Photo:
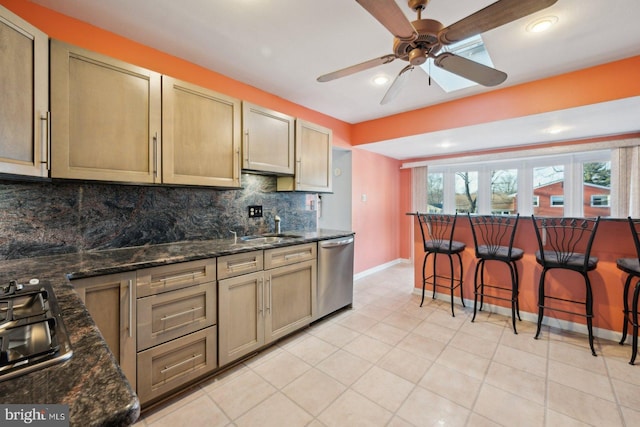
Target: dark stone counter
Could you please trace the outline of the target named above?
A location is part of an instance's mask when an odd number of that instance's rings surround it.
[[[69,404],[70,426],[130,425],[138,418],[140,411],[139,401],[82,302],[68,280],[140,269],[155,266],[215,257],[236,253],[286,246],[352,235],[352,232],[328,230],[314,232],[295,233],[298,238],[288,238],[276,243],[236,242],[232,239],[200,241],[190,241],[117,249],[3,261],[0,262],[0,283],[7,283],[13,279],[25,284],[30,278],[38,278],[43,283],[50,283],[54,288],[73,350],[73,355],[70,360],[17,378],[0,382],[0,403],[35,404]]]

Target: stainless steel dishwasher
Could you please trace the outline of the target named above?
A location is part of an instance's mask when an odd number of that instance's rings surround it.
[[[323,317],[339,309],[352,304],[353,300],[354,243],[354,236],[349,236],[340,238],[318,241],[318,272],[317,295],[318,313],[317,318]]]

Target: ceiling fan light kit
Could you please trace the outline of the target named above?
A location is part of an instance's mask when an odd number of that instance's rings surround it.
[[[447,51],[440,52],[444,47],[480,34],[552,6],[558,0],[500,0],[446,27],[435,19],[422,19],[422,12],[427,6],[430,0],[408,0],[408,6],[417,13],[417,20],[410,22],[394,0],[355,0],[394,36],[393,54],[383,56],[318,77],[318,82],[325,82],[343,77],[400,59],[409,62],[400,72],[387,91],[381,103],[385,104],[391,101],[399,92],[411,70],[432,58],[436,66],[484,86],[495,86],[504,82],[508,75],[504,72]]]

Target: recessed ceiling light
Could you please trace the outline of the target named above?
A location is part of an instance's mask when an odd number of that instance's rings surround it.
[[[525,29],[529,32],[536,32],[534,33],[542,32],[547,30],[559,20],[556,16],[546,16],[535,20],[529,23]]]
[[[567,127],[558,126],[554,126],[544,130],[544,132],[548,133],[549,134],[558,134],[567,130]]]
[[[389,82],[390,78],[386,75],[380,74],[382,75],[377,75],[372,79],[372,83],[378,86],[380,86],[384,85]]]

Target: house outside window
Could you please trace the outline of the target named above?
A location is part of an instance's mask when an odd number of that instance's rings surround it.
[[[535,195],[534,194],[533,199],[532,206],[535,207],[539,207],[540,205],[540,197]]]

